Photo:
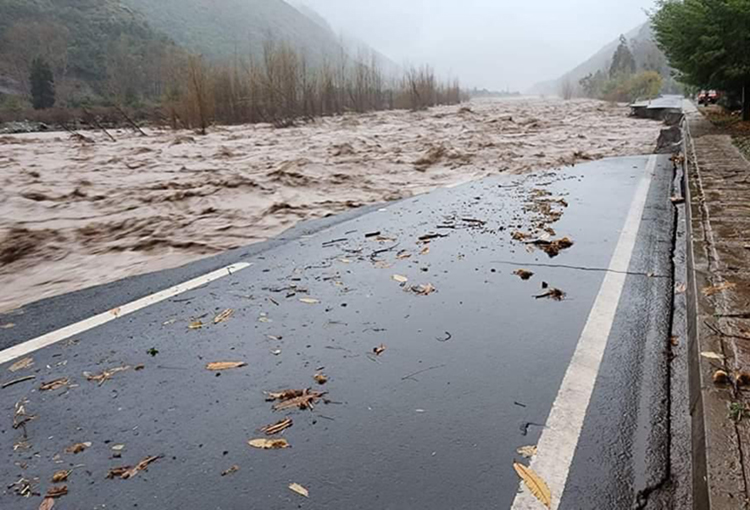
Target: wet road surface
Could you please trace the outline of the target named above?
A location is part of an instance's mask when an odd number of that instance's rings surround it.
[[[602,160],[558,171],[492,178],[398,202],[360,214],[299,228],[279,240],[178,269],[45,301],[0,319],[16,325],[0,332],[0,360],[37,337],[118,307],[109,321],[0,365],[0,383],[36,376],[0,390],[0,451],[5,459],[0,470],[4,488],[22,479],[30,481],[32,498],[16,495],[18,485],[3,489],[0,508],[37,509],[50,486],[68,486],[54,508],[371,509],[544,508],[522,491],[513,463],[530,464],[516,449],[540,444],[531,465],[551,487],[553,508],[627,508],[644,499],[661,480],[668,447],[665,348],[669,333],[672,290],[671,262],[674,215],[670,200],[672,165],[665,156]],[[125,303],[239,261],[250,266],[118,318]],[[326,393],[312,410],[274,411],[264,392],[307,388]],[[258,429],[289,417],[294,425],[280,434],[292,447],[275,451],[251,448],[247,440],[267,437]],[[162,456],[130,479],[106,479],[111,468],[135,465],[149,456]],[[553,258],[529,241],[566,238],[575,243]],[[205,369],[207,362],[240,361],[247,366],[218,372]],[[100,384],[84,376],[129,366]],[[72,469],[66,483],[50,484],[54,472]],[[34,365],[11,372],[11,364],[31,356]],[[565,291],[564,299],[535,298],[553,289]],[[59,389],[40,390],[41,384],[67,377]],[[310,490],[308,499],[287,488],[294,482]],[[75,443],[92,443],[78,454],[64,452]],[[526,281],[513,273],[520,268],[535,274]],[[574,396],[569,392],[571,377],[582,384]],[[608,322],[597,313],[610,307],[614,314]],[[631,221],[632,247],[622,243]],[[225,309],[234,311],[225,321],[214,321]],[[318,373],[329,378],[324,386],[312,379]],[[580,347],[591,344],[598,355]]]

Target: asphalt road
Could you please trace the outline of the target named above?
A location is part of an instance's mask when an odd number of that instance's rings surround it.
[[[671,321],[674,208],[670,201],[673,171],[667,156],[648,156],[598,161],[558,171],[492,178],[297,228],[274,241],[173,270],[39,302],[0,320],[16,326],[0,331],[0,357],[40,337],[98,314],[112,314],[108,321],[0,365],[0,384],[30,375],[35,377],[0,390],[1,509],[37,509],[55,471],[72,470],[55,508],[253,509],[431,509],[544,508],[520,488],[514,462],[530,465],[551,487],[553,508],[586,509],[647,507],[650,494],[664,483],[669,463],[669,340]],[[118,318],[125,304],[239,261],[250,267]],[[307,388],[328,393],[310,410],[273,411],[263,392]],[[539,223],[556,231],[549,239],[571,238],[575,243],[553,258],[515,233],[531,232]],[[292,447],[278,450],[252,449],[247,440],[267,437],[257,429],[288,417],[294,422],[282,435]],[[163,456],[130,479],[106,479],[110,468],[135,465],[148,456]],[[244,361],[245,367],[217,372],[206,370],[207,362]],[[130,367],[100,384],[83,376],[118,367]],[[20,497],[12,483],[29,479],[33,496]],[[538,454],[529,462],[516,449],[539,444]],[[535,297],[554,288],[565,292],[562,301]],[[41,384],[68,377],[68,385],[43,392]],[[28,356],[33,366],[10,373],[11,364]],[[91,442],[91,446],[76,454],[64,452],[67,446]],[[310,490],[308,499],[287,488],[294,482]],[[535,273],[528,281],[512,273],[521,268]],[[213,319],[228,308],[234,313],[222,323]],[[325,386],[312,379],[317,372],[328,376]],[[414,285],[428,291],[426,296],[408,289]],[[443,236],[420,242],[427,233]]]

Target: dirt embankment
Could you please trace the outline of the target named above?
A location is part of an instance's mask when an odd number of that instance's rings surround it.
[[[325,119],[300,127],[278,130],[266,125],[214,128],[207,137],[164,131],[151,132],[147,139],[124,131],[114,132],[116,143],[97,133],[86,133],[88,140],[73,140],[60,133],[0,136],[0,312],[39,299],[136,274],[172,267],[238,246],[266,240],[304,219],[326,216],[366,204],[412,196],[439,187],[502,172],[517,173],[606,157],[652,152],[661,124],[628,118],[626,108],[588,100],[582,101],[530,100],[478,101],[467,107],[443,107],[424,112],[387,112]]]

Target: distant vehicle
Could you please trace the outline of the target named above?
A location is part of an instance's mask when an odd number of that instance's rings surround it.
[[[704,90],[699,93],[698,97],[698,101],[699,105],[703,104],[704,105],[715,104],[718,102],[720,95],[716,90]]]

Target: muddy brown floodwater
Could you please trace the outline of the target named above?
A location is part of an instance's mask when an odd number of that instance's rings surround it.
[[[236,247],[269,239],[302,220],[334,214],[367,204],[409,197],[439,187],[503,172],[517,173],[612,156],[651,153],[661,124],[629,118],[626,107],[588,100],[516,99],[473,102],[463,106],[441,107],[422,112],[397,111],[329,118],[292,128],[276,129],[268,125],[216,127],[205,138],[189,132],[151,131],[147,139],[125,131],[114,131],[115,143],[97,132],[85,133],[91,142],[73,140],[63,133],[0,136],[0,311],[7,311],[33,301],[138,274],[173,267]]]

